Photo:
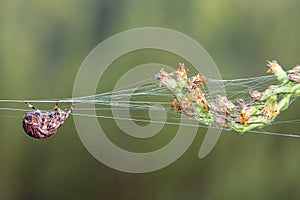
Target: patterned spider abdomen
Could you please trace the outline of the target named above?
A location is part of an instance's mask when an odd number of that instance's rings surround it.
[[[56,130],[52,130],[52,131],[47,130],[47,123],[48,115],[44,113],[34,112],[27,112],[23,118],[23,123],[22,123],[24,131],[30,136],[34,138],[41,139],[46,139],[46,138],[51,136],[52,135],[56,132]]]

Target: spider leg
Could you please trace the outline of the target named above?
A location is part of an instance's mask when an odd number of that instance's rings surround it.
[[[39,109],[27,102],[24,102],[27,106],[38,112],[41,111]]]
[[[54,109],[55,110],[59,109],[58,108],[58,100],[55,104]]]
[[[69,109],[68,114],[72,113],[73,109],[74,109],[74,105],[76,104],[72,103]]]
[[[60,113],[61,109],[57,106],[59,105],[58,101],[57,101],[54,107],[54,111],[57,113]]]
[[[72,114],[72,112],[74,108],[75,103],[74,105],[73,101],[71,105],[68,109],[67,106],[64,110],[68,116],[71,112]]]

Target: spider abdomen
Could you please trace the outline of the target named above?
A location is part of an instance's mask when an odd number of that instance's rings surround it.
[[[25,114],[23,118],[23,123],[22,123],[24,131],[30,136],[34,138],[41,139],[45,139],[49,137],[55,133],[57,129],[51,130],[51,126],[47,126],[49,122],[49,120],[48,115],[44,113],[33,112],[29,112]]]

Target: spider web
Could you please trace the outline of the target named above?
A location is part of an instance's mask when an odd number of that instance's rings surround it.
[[[157,84],[148,84],[148,81],[155,78],[151,78],[134,84],[128,85],[113,91],[92,95],[72,98],[56,99],[43,99],[25,100],[33,104],[38,103],[52,103],[50,107],[57,102],[61,105],[59,106],[69,108],[70,103],[75,103],[75,108],[71,114],[84,117],[95,117],[101,119],[124,120],[133,121],[142,126],[151,123],[155,123],[167,125],[182,126],[196,126],[198,127],[224,129],[213,124],[209,127],[200,123],[197,125],[185,124],[180,122],[181,115],[172,109],[170,105],[173,99],[173,94],[165,88],[161,87]],[[227,98],[236,105],[237,100],[242,99],[248,105],[254,104],[249,95],[249,91],[253,90],[264,91],[271,85],[279,84],[274,75],[267,76],[262,76],[228,80],[219,80],[207,78],[206,82],[210,87],[204,91],[207,97],[209,103],[213,102],[220,93],[225,89]],[[24,113],[32,110],[21,104],[24,100],[3,100],[0,100],[0,116],[5,117],[11,117],[22,118]],[[300,135],[287,133],[277,133],[260,129],[258,130],[247,131],[254,133],[285,136],[290,137],[300,137]],[[290,119],[288,120],[275,120],[271,125],[298,124],[300,121],[299,119]],[[154,111],[167,113],[167,121],[162,117],[157,116],[152,120],[149,115],[149,110]],[[13,107],[1,107],[3,103],[7,104],[11,103]],[[90,114],[90,109],[95,110],[95,114]],[[196,121],[191,116],[190,120]],[[15,115],[11,112],[20,113]],[[295,98],[290,101],[291,104]],[[144,83],[146,85],[139,86]],[[152,82],[156,82],[154,79]],[[40,107],[39,109],[43,111]]]

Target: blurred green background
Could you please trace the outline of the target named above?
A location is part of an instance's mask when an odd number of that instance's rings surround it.
[[[287,70],[299,62],[300,32],[300,1],[294,0],[241,1],[235,0],[223,1],[219,0],[179,1],[166,0],[138,1],[125,1],[107,0],[101,1],[55,0],[29,1],[1,0],[0,8],[0,99],[18,99],[57,98],[71,97],[74,79],[82,61],[97,44],[111,36],[125,30],[138,27],[151,26],[170,28],[188,35],[204,46],[216,63],[225,79],[265,75],[266,71],[265,63],[267,59],[277,59]],[[117,171],[103,165],[91,156],[80,141],[73,122],[70,117],[55,136],[45,141],[37,141],[25,135],[21,126],[22,113],[11,112],[1,113],[0,120],[0,199],[175,199],[300,199],[300,177],[299,173],[300,161],[300,139],[254,134],[239,135],[234,132],[224,132],[212,152],[203,159],[198,159],[197,155],[204,135],[198,134],[192,145],[184,155],[173,164],[161,170],[145,174],[130,174]],[[130,56],[121,63],[116,60],[116,64],[133,65],[150,62],[159,62],[174,66],[181,60],[168,55],[158,57],[159,53],[149,51]],[[286,124],[282,126],[270,127],[270,131],[286,133],[298,133],[300,124]],[[295,101],[288,111],[281,113],[280,120],[299,118],[299,103]],[[5,104],[1,103],[1,107],[26,108],[23,104]],[[113,83],[104,81],[103,91],[109,89]],[[52,108],[52,104],[37,104],[43,109]],[[106,78],[114,80],[113,73],[107,73]],[[116,142],[127,144],[120,135],[119,141],[115,138]],[[115,134],[122,135],[117,128],[112,128]],[[130,140],[128,150],[133,145]],[[106,122],[113,125],[113,121]]]

